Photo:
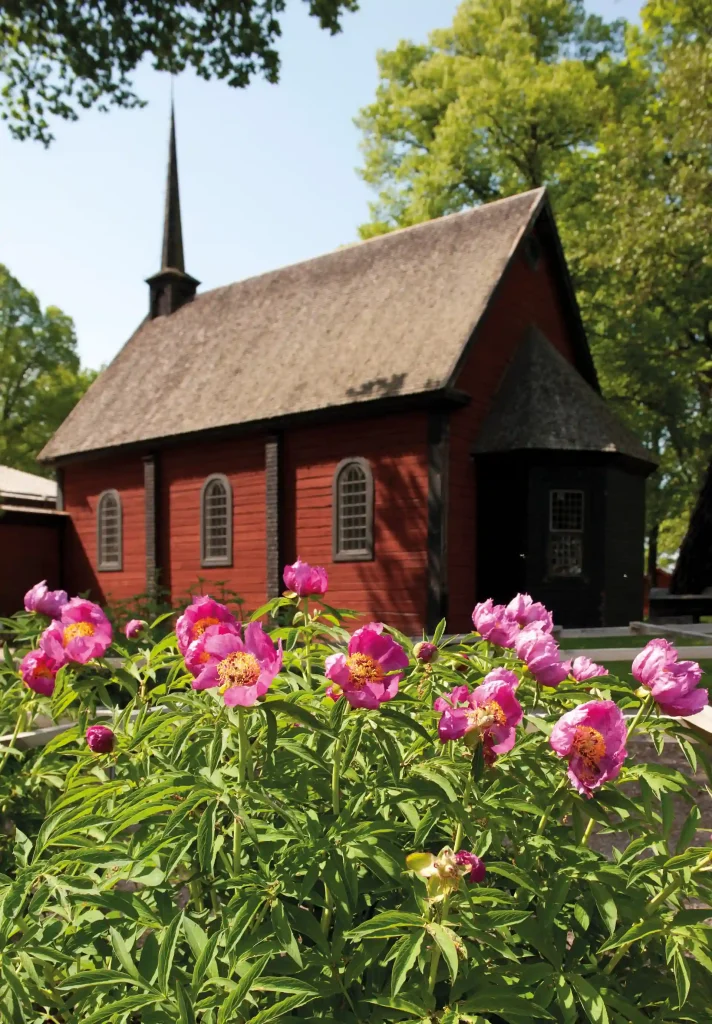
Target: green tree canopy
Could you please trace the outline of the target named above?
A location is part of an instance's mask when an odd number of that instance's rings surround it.
[[[104,111],[111,105],[129,108],[143,104],[132,86],[131,76],[141,61],[148,58],[156,70],[178,73],[189,67],[204,79],[219,78],[234,87],[244,87],[255,74],[263,74],[269,82],[279,80],[279,56],[275,45],[281,31],[278,16],[285,10],[286,0],[155,0],[102,0],[93,4],[77,0],[0,0],[0,78],[6,81],[0,92],[0,114],[17,138],[34,138],[47,144],[53,139],[46,116],[77,120],[79,111],[97,105]],[[342,13],[358,9],[358,0],[302,0],[322,27],[333,34],[340,30]]]
[[[72,320],[54,306],[43,311],[35,295],[25,288],[0,264],[0,464],[31,472],[39,472],[36,456],[85,391],[96,375],[94,371],[82,370],[76,348],[76,337]]]
[[[582,0],[463,0],[451,27],[433,33],[426,45],[402,41],[394,51],[379,53],[380,82],[375,100],[356,120],[363,132],[364,177],[379,193],[361,235],[366,237],[544,184],[549,187],[604,392],[662,462],[650,485],[649,542],[654,561],[659,533],[667,550],[676,548],[712,442],[709,412],[712,381],[712,61],[712,0],[652,0],[643,7],[641,28],[586,15]]]

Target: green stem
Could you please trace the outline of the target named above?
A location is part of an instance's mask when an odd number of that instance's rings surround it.
[[[325,908],[320,923],[322,932],[326,937],[328,935],[333,914],[333,901],[327,885],[324,885],[325,893]]]
[[[543,833],[553,811],[556,801],[555,799],[563,788],[567,785],[568,777],[565,775],[560,782],[554,792],[552,802],[540,819],[536,834],[540,835]]]
[[[642,717],[651,710],[653,701],[652,695],[648,695],[642,702],[640,707],[627,733],[627,742],[629,742],[632,737],[635,730],[641,722]]]
[[[580,845],[585,847],[587,845],[595,824],[595,820],[592,818],[590,818],[583,835]]]
[[[454,843],[453,850],[456,854],[459,851],[462,843],[464,830],[462,821],[459,821],[457,828]],[[472,775],[468,773],[468,776],[463,796],[462,805],[463,810],[465,810],[471,794],[472,786]]]
[[[428,992],[433,993],[437,979],[437,974],[442,951],[433,936],[433,946],[428,977]],[[445,897],[442,903],[442,908],[440,916],[440,921],[443,925],[446,922],[449,905],[449,897]]]
[[[340,770],[342,750],[342,739],[340,736],[336,742],[332,771],[332,807],[334,815],[338,817],[340,812],[340,794],[339,790],[340,778]]]
[[[234,816],[233,833],[233,875],[238,876],[241,857],[242,841],[242,827],[240,817],[242,806],[242,794],[245,783],[249,744],[245,723],[245,712],[243,708],[238,708],[238,814]]]
[[[239,869],[241,857],[241,824],[239,816],[235,814],[233,825],[233,839],[232,862],[232,868],[233,878],[239,874]]]
[[[5,751],[1,761],[0,762],[0,772],[1,774],[9,757],[11,750],[14,749],[17,738],[23,727],[25,719],[25,713],[23,709],[19,714],[16,721],[10,745]]]
[[[303,599],[304,631],[304,653],[305,677],[309,690],[312,686],[311,659],[311,640],[309,618],[309,600],[307,596]]]
[[[241,792],[244,787],[246,774],[246,768],[249,750],[249,740],[247,734],[245,723],[245,711],[241,706],[238,710],[238,730],[239,748],[238,771],[238,785]]]

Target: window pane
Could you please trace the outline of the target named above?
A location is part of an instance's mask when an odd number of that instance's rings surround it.
[[[99,508],[99,545],[98,558],[99,566],[105,568],[119,568],[121,556],[121,540],[120,531],[121,527],[120,508],[117,498],[111,494],[106,494],[101,498]]]
[[[560,531],[579,532],[583,530],[584,496],[583,491],[573,490],[551,490],[550,495],[550,531]]]
[[[368,483],[365,471],[356,463],[344,468],[339,476],[337,492],[338,498],[338,515],[337,519],[338,537],[337,550],[341,553],[363,553],[369,550],[368,496]]]
[[[220,480],[214,480],[209,484],[204,493],[204,519],[205,559],[210,560],[226,560],[229,556],[229,504],[227,490]]]
[[[549,575],[554,576],[581,576],[583,565],[583,551],[582,538],[580,534],[568,534],[562,533],[551,536],[549,550]]]

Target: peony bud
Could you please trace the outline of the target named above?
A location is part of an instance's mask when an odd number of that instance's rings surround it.
[[[437,647],[434,643],[427,641],[423,641],[418,643],[414,646],[413,653],[416,660],[426,663],[433,663],[438,659],[439,651]]]
[[[100,725],[92,725],[86,731],[86,740],[89,747],[93,752],[98,754],[109,753],[114,749],[115,741],[115,735],[110,728]]]
[[[132,619],[127,622],[124,631],[127,639],[135,639],[147,626],[147,622],[144,620]]]

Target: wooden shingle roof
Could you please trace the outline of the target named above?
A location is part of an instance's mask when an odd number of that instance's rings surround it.
[[[526,338],[522,341],[495,394],[491,410],[483,424],[474,447],[475,453],[482,454],[534,450],[547,450],[620,454],[654,466],[655,460],[634,434],[617,419],[601,397],[537,328],[531,328]]]
[[[450,387],[457,363],[514,251],[545,203],[545,190],[538,189],[363,242],[308,261],[201,294],[173,314],[145,320],[108,367],[100,375],[40,454],[43,461],[72,455],[360,403],[383,397],[415,395]]]

